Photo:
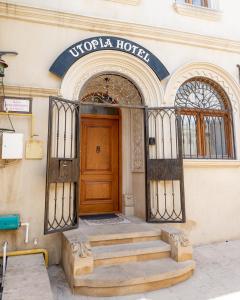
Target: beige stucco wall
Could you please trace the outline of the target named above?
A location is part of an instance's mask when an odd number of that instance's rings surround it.
[[[180,226],[188,231],[192,240],[195,244],[212,242],[222,240],[240,238],[239,198],[240,190],[239,180],[240,174],[240,162],[227,163],[217,162],[208,165],[204,162],[186,162],[184,167],[186,202],[187,223]],[[33,96],[33,112],[35,116],[35,131],[44,142],[45,155],[43,160],[31,161],[23,160],[15,165],[0,170],[0,213],[20,213],[23,221],[30,222],[30,241],[28,245],[24,245],[22,228],[18,232],[0,233],[0,242],[8,238],[11,249],[33,248],[33,239],[38,238],[38,247],[47,247],[50,251],[50,258],[52,263],[58,262],[60,257],[60,237],[56,235],[43,236],[43,229],[45,192],[45,185],[48,103],[47,98]],[[6,71],[5,84],[20,87],[31,87],[61,89],[61,81],[47,70],[59,54],[72,44],[82,39],[103,34],[104,32],[91,31],[86,29],[76,29],[33,22],[26,22],[6,17],[0,19],[0,44],[2,50],[16,50],[19,54],[15,57],[5,57],[10,67]],[[146,10],[146,0],[141,2],[141,6],[128,8],[128,13],[126,6],[103,0],[91,0],[95,10],[90,9],[91,5],[83,5],[84,1],[80,1],[81,12],[77,10],[74,1],[69,1],[68,8],[58,1],[25,1],[16,2],[46,7],[51,5],[51,9],[73,11],[97,17],[123,19],[134,22],[144,22],[149,25],[165,26],[185,30],[189,27],[194,32],[232,38],[239,38],[239,32],[230,30],[235,18],[233,13],[231,21],[229,15],[233,6],[223,1],[223,8],[228,13],[220,23],[202,21],[198,22],[176,14],[172,9],[172,1],[160,1],[164,8],[164,17],[154,16],[147,12],[147,17],[143,20]],[[208,62],[224,69],[229,76],[229,82],[233,79],[238,80],[238,72],[236,66],[239,62],[239,53],[209,49],[205,47],[200,47],[148,39],[125,35],[124,37],[137,42],[153,52],[164,64],[172,75],[184,64],[192,62]],[[144,174],[140,172],[123,179],[124,192],[133,193],[139,204],[135,209],[137,215],[144,216]],[[25,140],[29,137],[30,126],[28,118],[14,118],[13,122],[17,132],[25,133]],[[123,172],[131,173],[131,156],[123,154]],[[239,129],[239,112],[237,108],[234,112],[235,132],[237,138]],[[170,77],[159,83],[164,94]],[[153,9],[158,6],[157,1],[152,1],[152,12],[162,13],[163,9]],[[239,142],[236,138],[237,159],[240,159]],[[172,105],[172,99],[168,98],[165,104]],[[133,13],[134,9],[138,11],[137,15]],[[125,122],[125,134],[128,127]],[[158,101],[163,103],[164,97]],[[127,141],[125,145],[131,147]],[[110,11],[110,16],[105,14]],[[26,94],[31,93],[31,88]],[[111,9],[107,11],[106,6]]]
[[[186,208],[187,223],[179,226],[187,231],[190,235],[190,237],[194,244],[208,243],[234,239],[240,239],[240,234],[239,225],[240,221],[239,217],[240,201],[239,197],[240,189],[238,181],[240,174],[240,166],[239,162],[215,162],[198,162],[184,162],[185,168],[184,166]]]
[[[150,5],[148,0],[140,0],[137,5],[126,5],[126,0],[122,3],[118,3],[115,1],[107,0],[77,0],[79,1],[71,0],[66,1],[64,0],[4,0],[2,2],[19,4],[29,6],[37,7],[62,12],[68,12],[81,15],[118,21],[124,21],[151,26],[170,28],[201,34],[220,36],[233,39],[240,39],[240,34],[237,30],[233,30],[236,26],[239,17],[238,14],[238,9],[236,6],[236,0],[211,0],[212,2],[216,2],[216,7],[220,9],[223,13],[222,17],[217,21],[202,19],[196,19],[192,17],[184,16],[177,13],[174,8],[174,4],[175,0],[151,0]]]
[[[6,70],[6,84],[50,88],[60,88],[61,81],[49,72],[49,68],[59,54],[71,45],[83,39],[103,34],[100,32],[92,32],[73,29],[26,22],[9,19],[1,19],[0,34],[0,41],[2,49],[14,50],[20,54],[16,57],[8,56],[7,59],[9,66]],[[126,35],[125,37],[142,45],[154,53],[163,63],[172,75],[181,65],[194,61],[206,61],[221,67],[232,75],[237,81],[238,77],[238,71],[236,66],[239,62],[239,54],[226,52],[222,51],[164,42],[140,38],[136,38]],[[162,82],[163,88],[166,84],[168,79]],[[26,67],[27,65],[32,67]]]
[[[35,137],[40,140],[44,141],[44,159],[40,160],[22,160],[14,162],[10,165],[0,169],[0,180],[1,184],[0,203],[0,214],[19,213],[21,217],[21,222],[30,222],[29,239],[28,245],[24,244],[25,232],[24,226],[17,231],[0,232],[0,245],[5,240],[9,241],[9,250],[40,248],[48,248],[50,255],[50,262],[57,263],[60,256],[60,240],[57,234],[46,236],[43,235],[45,197],[46,153],[46,146],[48,122],[48,98],[34,98],[33,103],[33,113],[35,117],[35,133],[39,136]],[[29,140],[31,129],[30,117],[11,117],[16,132],[24,133],[24,137],[25,141]],[[7,117],[1,117],[0,123],[5,129],[9,125]],[[37,245],[34,245],[34,239],[37,239]]]

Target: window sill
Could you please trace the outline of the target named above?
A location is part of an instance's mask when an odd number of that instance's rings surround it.
[[[182,15],[193,17],[204,19],[212,21],[216,21],[220,20],[222,16],[222,12],[219,10],[211,8],[203,7],[185,3],[175,3],[173,4],[176,11],[178,13]]]
[[[104,0],[107,1],[116,2],[129,5],[138,5],[140,2],[140,0]]]
[[[205,159],[184,159],[183,162],[183,166],[188,168],[208,168],[212,167],[225,168],[236,168],[240,167],[240,160],[223,160]]]

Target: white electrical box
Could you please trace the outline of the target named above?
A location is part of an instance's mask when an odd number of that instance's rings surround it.
[[[2,159],[22,159],[23,157],[23,145],[24,135],[21,133],[2,133]]]

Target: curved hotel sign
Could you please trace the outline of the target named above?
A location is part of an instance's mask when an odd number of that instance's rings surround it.
[[[89,54],[97,51],[108,50],[112,50],[121,51],[132,55],[141,60],[149,66],[154,72],[160,80],[166,78],[169,74],[166,68],[158,58],[145,48],[138,44],[132,41],[122,38],[115,37],[111,36],[100,36],[83,40],[71,46],[62,53],[55,61],[50,68],[50,72],[51,72],[60,77],[63,77],[71,66],[79,59]]]

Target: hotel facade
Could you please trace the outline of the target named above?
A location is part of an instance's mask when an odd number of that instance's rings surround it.
[[[0,241],[8,240],[10,249],[15,250],[38,247],[48,249],[51,263],[59,263],[61,259],[62,231],[77,228],[79,216],[95,214],[120,213],[126,216],[135,216],[147,223],[167,223],[184,231],[195,245],[240,238],[240,183],[240,101],[239,70],[237,66],[240,62],[240,33],[237,29],[238,13],[236,1],[111,0],[63,1],[16,0],[12,1],[0,1],[0,51],[16,51],[17,55],[6,54],[1,57],[8,64],[3,81],[5,100],[0,118],[1,135],[22,134],[23,154],[19,157],[3,155],[0,164],[0,214],[19,214],[23,222],[29,222],[29,243],[25,245],[22,231],[0,231]],[[23,100],[29,100],[29,111],[25,108]],[[16,102],[22,104],[18,111]],[[13,148],[18,147],[15,140]]]

